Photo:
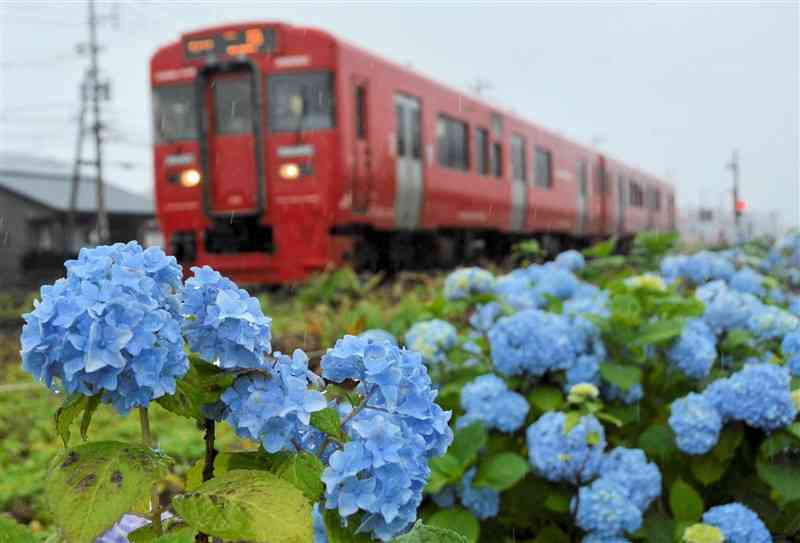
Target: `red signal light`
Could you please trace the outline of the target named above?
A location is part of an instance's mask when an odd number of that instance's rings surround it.
[[[736,202],[735,209],[737,214],[741,214],[742,213],[746,210],[747,206],[746,202],[743,200],[737,200]]]

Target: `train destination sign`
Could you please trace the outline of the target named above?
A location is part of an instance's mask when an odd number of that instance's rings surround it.
[[[205,59],[209,57],[236,56],[258,53],[269,53],[275,50],[275,33],[273,28],[251,28],[244,30],[230,30],[205,37],[189,39],[184,41],[184,47],[186,58],[190,60]]]

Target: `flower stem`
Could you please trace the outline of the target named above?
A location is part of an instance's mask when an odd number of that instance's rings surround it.
[[[152,515],[152,524],[157,535],[161,535],[162,531],[160,497],[157,487],[153,487],[151,499]],[[143,442],[146,447],[151,448],[155,448],[150,428],[149,416],[147,407],[139,407],[140,424]]]
[[[215,446],[215,421],[209,418],[205,418],[203,424],[205,431],[205,439],[206,449],[204,465],[202,476],[204,482],[214,478],[214,463],[217,453]],[[195,537],[195,543],[209,543],[209,538],[208,533],[198,532]]]

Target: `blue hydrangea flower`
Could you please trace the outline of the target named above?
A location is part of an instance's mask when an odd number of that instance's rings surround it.
[[[575,250],[568,250],[561,253],[555,258],[554,263],[557,266],[573,272],[577,272],[585,267],[585,258],[581,253]]]
[[[800,377],[800,328],[786,335],[783,339],[781,345],[781,349],[787,361],[787,366],[793,376]]]
[[[432,496],[432,498],[437,505],[441,508],[450,508],[455,505],[456,495],[456,489],[452,486],[447,486],[437,493]]]
[[[752,313],[748,323],[748,328],[758,340],[763,341],[773,339],[779,339],[800,327],[800,319],[787,311],[772,305],[761,305]]]
[[[716,345],[716,336],[703,319],[697,318],[688,321],[685,325],[681,335],[667,353],[667,358],[671,365],[687,376],[694,379],[701,379],[707,377],[717,356]]]
[[[791,378],[788,368],[766,363],[745,364],[743,369],[726,379],[718,380],[706,389],[704,395],[724,420],[739,420],[752,427],[767,431],[773,431],[787,426],[792,423],[797,414],[797,409],[791,397]]]
[[[579,489],[577,499],[573,499],[573,505],[576,523],[580,528],[597,536],[615,536],[635,532],[642,524],[642,511],[628,498],[628,494],[623,486],[613,479],[601,477],[588,486],[584,486]]]
[[[625,391],[616,385],[608,383],[604,383],[601,389],[603,397],[607,400],[612,401],[618,400],[627,405],[632,405],[642,400],[644,396],[644,388],[639,384],[635,384]]]
[[[457,425],[460,428],[468,425],[475,421],[481,421],[487,429],[495,428],[503,432],[511,433],[517,430],[524,424],[529,408],[527,400],[521,395],[513,391],[509,390],[505,382],[494,374],[487,374],[478,377],[463,387],[460,396],[461,407],[465,410],[465,415],[460,418]]]
[[[544,304],[544,297],[533,289],[533,285],[525,269],[517,269],[506,275],[497,278],[495,286],[495,294],[499,301],[511,307],[516,310],[521,310],[537,308]]]
[[[238,377],[232,386],[222,394],[222,400],[226,407],[224,420],[232,426],[238,435],[261,443],[266,451],[273,453],[283,450],[296,451],[299,447],[299,435],[309,430],[311,414],[328,406],[322,393],[309,388],[311,373],[308,369],[308,359],[305,353],[298,348],[291,357],[276,352],[274,364],[266,366],[266,374],[246,374]]]
[[[552,296],[562,300],[566,300],[574,296],[581,282],[571,271],[553,263],[547,263],[543,265],[533,264],[527,268],[528,279],[533,283],[533,289],[536,294],[538,299],[544,300],[548,296]]]
[[[346,336],[322,358],[323,377],[339,382],[348,378],[359,382],[354,391],[362,397],[362,403],[343,419],[346,433],[351,440],[331,455],[322,479],[326,486],[325,508],[338,509],[340,516],[346,519],[358,511],[364,512],[358,529],[384,541],[390,540],[410,526],[416,518],[416,511],[422,499],[422,491],[430,474],[428,459],[444,454],[454,435],[448,425],[451,413],[443,411],[435,402],[436,394],[420,353],[400,348],[388,343],[372,343],[350,336]]]
[[[478,305],[469,320],[470,326],[475,330],[481,333],[487,333],[494,324],[503,314],[502,306],[496,302],[489,302],[489,303]]]
[[[455,270],[446,277],[443,290],[444,297],[448,300],[455,300],[466,299],[473,295],[486,294],[490,294],[494,291],[495,277],[491,272],[478,267],[468,267]]]
[[[645,511],[654,500],[661,495],[661,488],[662,480],[660,471],[656,463],[648,462],[644,452],[639,449],[631,449],[623,447],[618,447],[604,455],[599,468],[603,478],[608,478],[617,482],[625,491],[626,497],[634,503],[641,511]]]
[[[577,483],[590,480],[596,475],[603,457],[603,453],[606,443],[604,429],[597,419],[590,415],[582,417],[575,426],[567,432],[564,427],[568,416],[561,412],[547,412],[528,428],[526,434],[529,451],[529,460],[535,471],[548,480],[555,482],[568,482]]]
[[[180,331],[179,294],[181,283],[181,270],[174,258],[167,256],[158,248],[143,249],[135,242],[80,250],[78,259],[65,262],[68,277],[42,287],[41,296],[33,311],[22,316],[26,321],[21,336],[23,368],[51,388],[58,379],[68,394],[96,395],[102,392],[102,399],[124,414],[134,407],[145,407],[153,399],[175,392],[175,382],[187,372],[188,366]]]
[[[726,543],[772,543],[772,537],[764,524],[754,512],[742,504],[736,502],[711,508],[702,516],[703,523],[719,528],[723,533]]]
[[[457,332],[454,326],[444,320],[432,319],[432,320],[416,322],[405,334],[405,342],[407,347],[412,350],[421,353],[424,359],[428,363],[434,364],[446,361],[446,353],[455,346],[457,338]]]
[[[789,303],[788,311],[797,317],[800,317],[800,296],[794,296]]]
[[[320,511],[319,503],[315,503],[312,509],[312,525],[314,532],[314,539],[313,543],[328,543],[328,539],[323,517]]]
[[[97,538],[94,543],[129,543],[128,535],[132,532],[149,524],[151,520],[135,515],[129,514],[125,514],[114,526]]]
[[[506,375],[515,375],[526,374],[534,376],[541,376],[550,371],[567,369],[575,363],[577,353],[570,339],[572,333],[567,319],[560,315],[537,310],[525,310],[510,316],[500,318],[489,332],[488,337],[490,345],[492,361],[499,372]]]
[[[370,329],[366,330],[359,335],[360,338],[370,342],[388,342],[394,345],[398,344],[397,340],[394,335],[389,332],[385,330],[376,328],[377,329]]]
[[[630,543],[630,541],[624,537],[620,536],[608,536],[597,534],[589,534],[582,539],[582,543]]]
[[[733,274],[729,282],[731,288],[743,292],[749,293],[758,296],[764,296],[766,291],[764,287],[764,276],[749,267],[744,267]]]
[[[189,317],[184,321],[184,329],[190,348],[206,360],[226,369],[252,369],[264,367],[264,356],[271,352],[271,319],[265,316],[257,299],[252,297],[244,290],[239,288],[230,280],[208,266],[191,268],[195,275],[185,282],[182,312]]]
[[[465,472],[458,487],[458,494],[463,505],[475,515],[479,519],[483,520],[494,517],[498,514],[500,498],[498,492],[486,487],[476,487],[472,485],[477,469],[473,467]]]
[[[716,334],[735,329],[747,329],[748,323],[756,312],[760,311],[763,305],[755,296],[730,289],[724,281],[714,281],[700,287],[695,291],[695,297],[704,303],[705,307],[703,319]]]
[[[675,434],[678,447],[683,452],[693,455],[703,455],[712,449],[718,441],[723,422],[719,413],[711,401],[701,394],[691,393],[689,395],[673,402],[668,423]]]

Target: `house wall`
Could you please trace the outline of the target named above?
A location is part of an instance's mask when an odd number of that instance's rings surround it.
[[[37,243],[37,232],[29,227],[32,222],[40,220],[52,220],[56,213],[42,205],[26,199],[0,188],[0,289],[11,287],[23,282],[22,258],[29,251],[35,248]]]

